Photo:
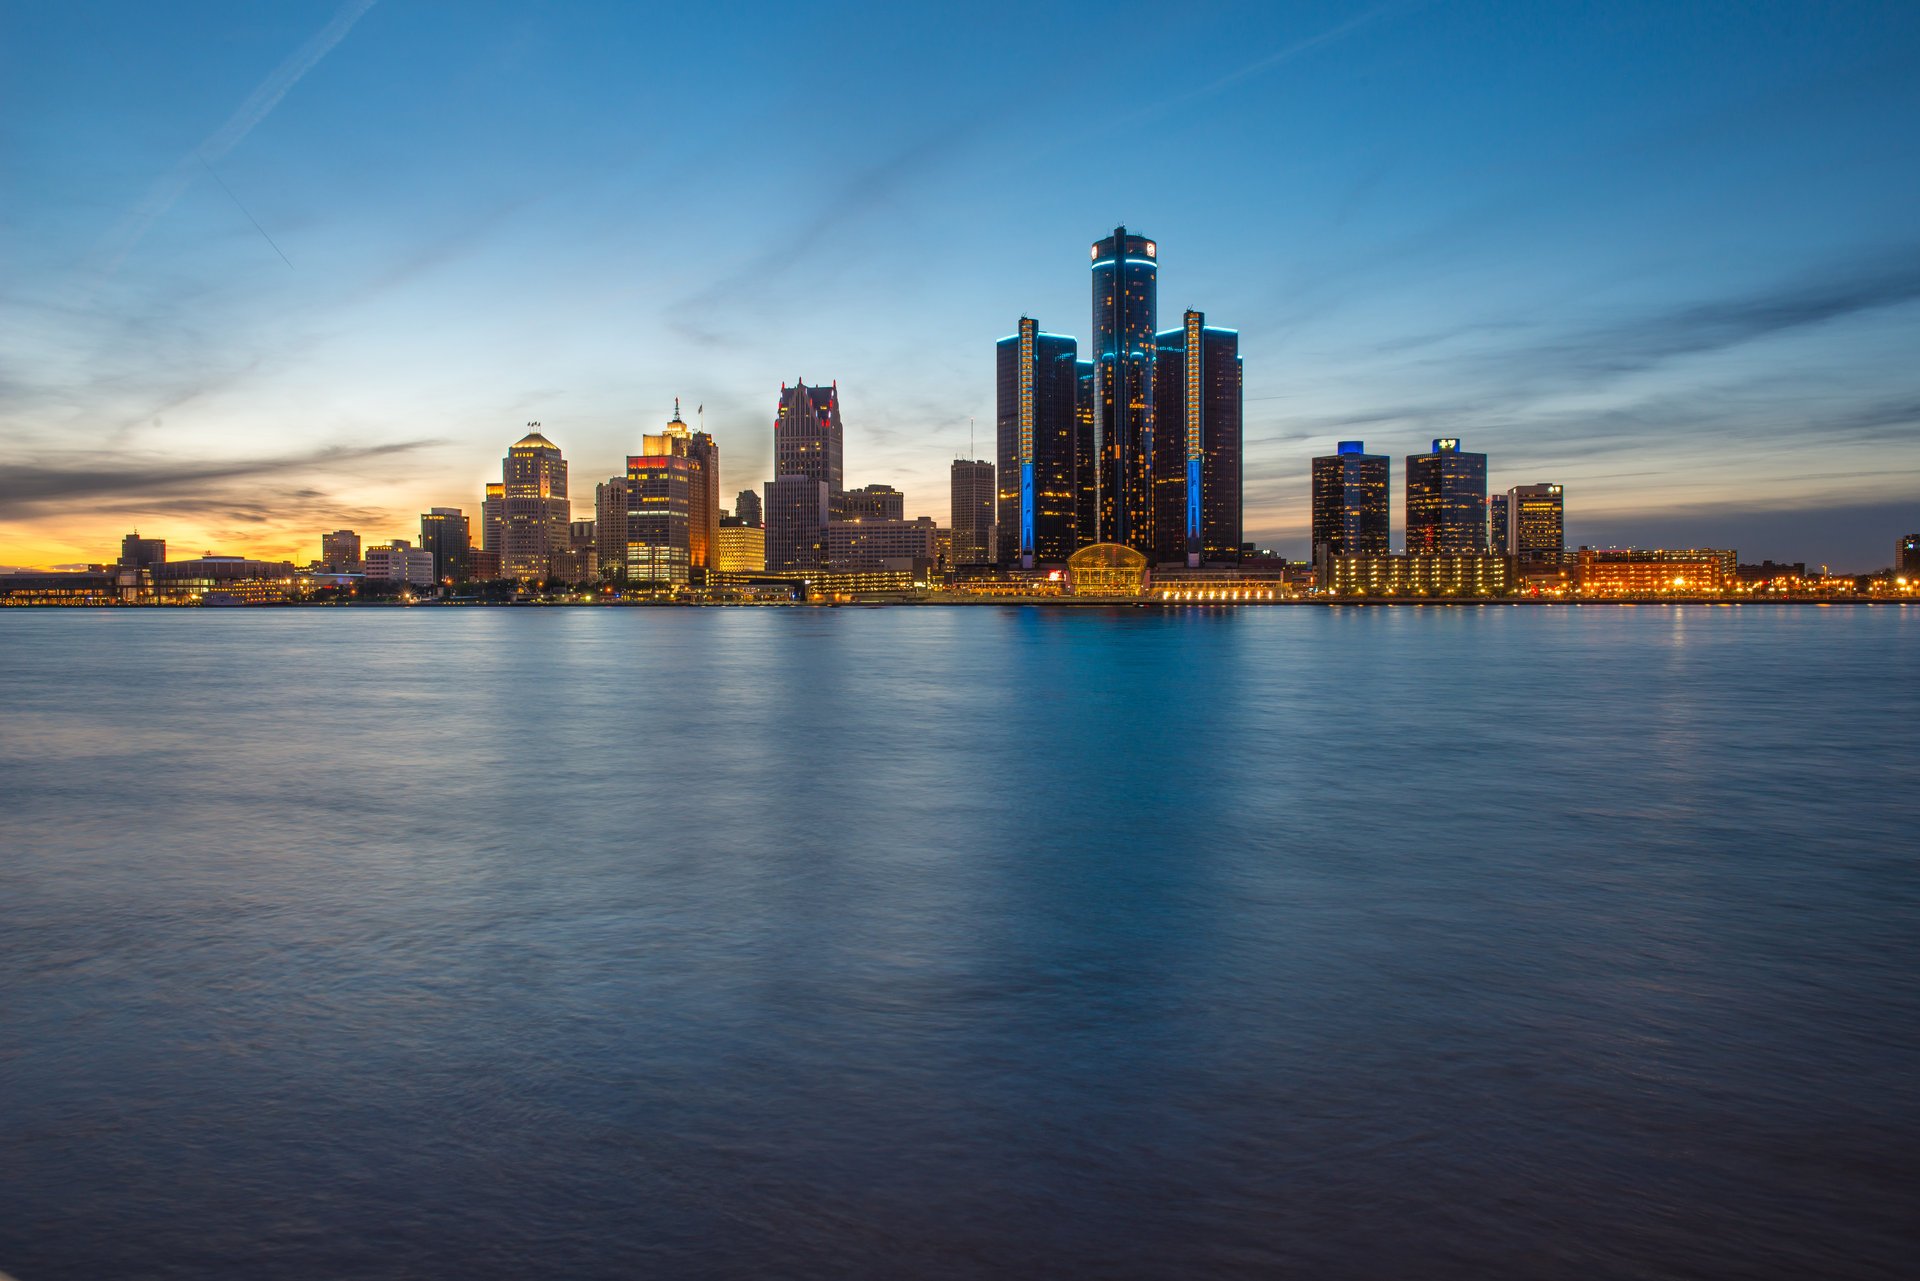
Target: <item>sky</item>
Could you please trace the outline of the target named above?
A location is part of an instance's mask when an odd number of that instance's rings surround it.
[[[723,493],[765,484],[780,385],[838,381],[849,484],[896,484],[910,512],[946,520],[949,460],[993,451],[993,344],[1024,314],[1085,341],[1089,328],[1088,245],[1120,223],[1159,241],[1161,327],[1189,306],[1242,334],[1247,538],[1296,558],[1307,555],[1309,458],[1348,438],[1393,456],[1396,531],[1404,457],[1447,435],[1489,455],[1490,489],[1551,480],[1566,485],[1569,545],[1734,546],[1742,556],[1879,568],[1920,518],[1920,8],[1897,3],[1295,2],[1070,6],[542,3],[346,0],[179,4],[0,1],[0,567],[111,561],[126,531],[167,538],[173,558],[208,552],[314,559],[324,530],[413,539],[429,506],[476,507],[507,446],[536,421],[569,459],[576,517],[679,399],[720,443]]]

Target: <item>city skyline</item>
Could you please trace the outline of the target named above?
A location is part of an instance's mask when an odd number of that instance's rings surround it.
[[[1243,10],[1126,53],[1147,84],[1130,119],[1156,151],[1137,183],[1090,190],[1064,161],[1096,125],[1079,102],[1094,65],[1075,22],[1045,15],[1025,51],[997,48],[989,27],[953,23],[954,65],[906,72],[889,50],[932,40],[939,18],[855,9],[820,20],[846,70],[827,90],[805,85],[780,60],[808,20],[771,11],[753,25],[583,7],[478,19],[453,33],[402,7],[356,1],[173,16],[112,4],[23,15],[6,60],[21,116],[7,140],[19,191],[6,231],[14,267],[0,302],[11,358],[0,382],[0,566],[96,563],[129,528],[152,527],[181,549],[309,559],[321,532],[352,527],[371,543],[416,536],[421,512],[474,506],[518,422],[539,420],[576,470],[575,518],[681,396],[722,448],[722,494],[773,477],[766,407],[782,380],[838,383],[857,478],[897,484],[912,515],[947,523],[950,460],[979,456],[995,412],[990,347],[1020,313],[1080,333],[1085,243],[1124,219],[1165,246],[1168,318],[1198,307],[1238,328],[1246,371],[1245,538],[1307,558],[1310,460],[1349,438],[1402,458],[1450,436],[1488,454],[1487,493],[1551,479],[1570,491],[1565,543],[1712,546],[1868,571],[1915,521],[1920,378],[1910,369],[1920,285],[1913,115],[1920,14],[1864,5],[1840,21],[1812,6],[1770,5],[1767,20],[1630,5],[1599,15],[1415,4]],[[652,47],[709,93],[658,95],[615,74]],[[1032,195],[1010,209],[980,177],[1003,169]],[[1056,113],[1062,137],[1035,139],[1026,112]],[[1395,466],[1389,510],[1401,546],[1404,474]],[[965,272],[928,269],[935,245],[961,255]],[[1016,82],[1032,90],[1018,114],[994,101]]]

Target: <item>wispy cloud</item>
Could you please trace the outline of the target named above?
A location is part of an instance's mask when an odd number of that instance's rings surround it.
[[[43,505],[111,502],[152,504],[169,509],[208,502],[208,490],[239,480],[256,480],[292,474],[310,475],[428,448],[443,442],[423,439],[363,447],[330,446],[295,455],[207,464],[185,463],[158,458],[128,461],[104,452],[30,459],[0,472],[0,518],[22,518]],[[235,500],[225,496],[211,496],[215,506],[232,507]]]

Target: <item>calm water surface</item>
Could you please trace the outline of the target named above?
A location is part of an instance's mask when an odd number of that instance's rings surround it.
[[[1867,609],[865,610],[0,611],[0,1269],[27,1281],[116,1278],[1269,1276],[1666,1278],[1914,1276],[1920,1235],[1920,609]]]

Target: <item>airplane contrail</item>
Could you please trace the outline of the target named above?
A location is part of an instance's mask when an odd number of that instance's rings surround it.
[[[340,43],[377,0],[347,0],[328,23],[268,75],[241,104],[233,114],[156,182],[146,197],[124,217],[108,241],[104,276],[113,275],[155,222],[173,206],[203,168],[211,172],[211,165],[232,151],[329,52]]]

